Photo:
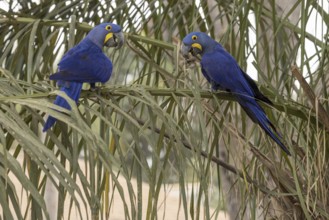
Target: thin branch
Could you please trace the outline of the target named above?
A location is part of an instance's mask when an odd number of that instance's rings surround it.
[[[153,96],[164,96],[187,97],[194,97],[194,92],[189,89],[179,89],[157,88],[138,86],[122,86],[118,87],[108,86],[99,87],[97,91],[84,90],[81,94],[82,98],[94,98],[96,93],[108,97],[119,96],[123,97],[127,95],[136,93],[147,92]],[[288,114],[309,121],[314,125],[322,122],[317,120],[315,114],[308,114],[312,110],[296,102],[290,100],[283,103],[274,102],[274,108],[280,112],[284,112]],[[223,100],[236,101],[233,95],[227,92],[220,91],[216,92],[211,92],[207,90],[200,90],[200,98],[214,99],[215,98]],[[53,93],[36,93],[34,94],[28,94],[13,96],[0,97],[0,102],[9,102],[15,99],[45,98],[57,96]],[[266,104],[259,102],[265,107],[271,107]]]
[[[181,143],[185,146],[184,147],[192,151],[196,152],[200,152],[201,154],[204,158],[208,158],[213,162],[222,167],[226,170],[230,172],[235,174],[244,180],[245,180],[250,184],[251,184],[255,186],[261,191],[266,194],[271,194],[271,191],[265,186],[258,183],[250,177],[247,173],[240,170],[222,160],[215,156],[209,155],[206,151],[200,150],[202,151],[197,150],[186,141],[182,140],[181,139]],[[162,132],[159,128],[153,127],[148,126],[147,128],[159,134]],[[136,119],[136,120],[141,126],[145,126],[145,122],[140,119]],[[166,133],[163,133],[164,137],[168,139],[172,139],[170,135]],[[177,139],[173,141],[177,142]]]
[[[104,95],[115,96],[124,96],[128,94],[132,94],[135,92],[147,92],[153,96],[166,96],[185,97],[189,97],[193,98],[195,95],[195,93],[189,89],[179,89],[157,88],[137,86],[122,86],[117,88],[109,87],[102,87],[100,93],[100,94]],[[312,124],[316,124],[316,118],[315,114],[309,114],[312,110],[298,103],[291,100],[283,102],[282,103],[282,99],[280,103],[276,102],[276,103],[273,102],[274,106],[270,106],[264,103],[260,102],[264,107],[268,107],[273,108],[273,107],[277,110],[281,112],[285,112],[286,114],[295,116],[307,121],[310,120]],[[211,92],[208,90],[200,90],[200,98],[212,99],[216,98],[221,100],[236,101],[235,97],[230,93],[223,91]],[[82,92],[82,97],[91,97],[94,95],[90,91]]]

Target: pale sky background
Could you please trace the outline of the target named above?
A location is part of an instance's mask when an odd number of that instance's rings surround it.
[[[306,26],[307,32],[313,35],[321,41],[324,42],[325,35],[327,31],[327,27],[321,16],[314,9],[310,15],[309,19]],[[254,60],[254,56],[249,56],[247,60],[248,65],[247,70],[248,74],[254,79],[257,80],[257,69],[251,64]],[[305,44],[307,56],[309,57],[313,56],[316,52],[316,48],[313,42],[307,39],[306,38]],[[329,10],[329,5],[328,0],[318,0],[318,4],[323,7],[324,10],[327,14]],[[318,57],[315,57],[310,61],[311,73],[317,69],[318,63]],[[252,30],[249,33],[249,38],[251,42],[251,46],[255,45],[256,34]],[[253,26],[255,26],[255,21],[254,14],[250,12],[248,18]],[[300,66],[301,62],[300,49],[296,60],[297,65]],[[303,72],[304,76],[309,76],[308,70],[304,67]]]

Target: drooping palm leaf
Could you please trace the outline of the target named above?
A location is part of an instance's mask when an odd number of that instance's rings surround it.
[[[307,24],[312,18],[309,12],[318,12],[314,22],[321,22],[323,36],[327,35],[327,9],[316,2],[294,1],[285,11],[278,2],[254,1],[219,2],[203,1],[199,3],[179,1],[43,1],[39,4],[28,1],[8,1],[9,9],[0,10],[0,73],[2,77],[0,81],[0,153],[1,161],[0,202],[2,209],[1,217],[8,219],[49,219],[52,211],[45,200],[46,188],[52,183],[59,194],[54,197],[57,202],[57,218],[69,219],[74,216],[91,219],[107,219],[114,215],[113,208],[119,203],[123,205],[124,219],[165,219],[171,213],[159,214],[159,207],[167,203],[160,196],[173,182],[179,184],[179,219],[216,219],[220,210],[226,208],[231,218],[247,219],[291,217],[299,219],[328,218],[327,130],[324,118],[328,109],[327,94],[328,78],[326,73],[328,69],[327,42],[325,37],[320,38],[308,31]],[[248,64],[257,68],[260,88],[275,104],[275,108],[264,106],[270,118],[279,129],[295,156],[289,158],[282,155],[278,147],[262,133],[260,129],[249,120],[228,93],[211,94],[196,62],[194,67],[187,67],[179,54],[180,40],[191,30],[205,31],[224,45],[246,70]],[[81,40],[91,27],[103,21],[111,21],[122,25],[126,34],[127,45],[119,51],[105,51],[115,64],[112,79],[95,93],[84,91],[77,107],[71,100],[72,111],[61,109],[51,103],[55,94],[66,96],[57,92],[54,83],[47,79],[56,69],[56,65],[65,51]],[[316,99],[309,100],[304,85],[300,88],[290,69],[296,63],[310,90],[314,92]],[[54,129],[46,134],[40,131],[47,113],[60,119]],[[316,46],[315,54],[307,54],[308,41]],[[248,56],[254,56],[253,65],[246,62]],[[250,33],[255,33],[256,45],[250,38]],[[314,106],[322,106],[322,117]],[[24,197],[29,202],[24,206],[20,206]],[[319,61],[319,65],[314,69],[314,59]],[[142,183],[147,183],[149,187],[146,192]],[[115,192],[119,194],[119,201],[114,199]],[[293,15],[300,12],[301,16],[297,19]],[[254,16],[256,23],[252,22],[250,16]],[[13,183],[18,178],[19,187]]]

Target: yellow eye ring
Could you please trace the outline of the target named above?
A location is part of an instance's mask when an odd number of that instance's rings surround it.
[[[193,35],[192,38],[192,40],[197,40],[199,38],[195,35]]]
[[[104,28],[109,31],[112,29],[112,26],[110,25],[108,25]]]

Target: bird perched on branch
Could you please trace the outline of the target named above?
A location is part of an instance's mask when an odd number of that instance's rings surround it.
[[[112,72],[112,61],[102,52],[103,46],[119,48],[124,44],[124,36],[120,26],[112,23],[102,23],[102,24],[95,26],[81,42],[69,50],[62,58],[58,65],[58,72],[50,76],[50,80],[56,80],[61,90],[65,92],[69,97],[77,102],[79,98],[83,83],[90,83],[93,88],[96,82],[104,83],[108,81]],[[64,98],[57,96],[54,104],[58,105],[70,110],[70,106]],[[56,122],[56,118],[49,116],[44,126],[43,131],[46,131]]]
[[[192,32],[183,39],[182,50],[183,55],[188,61],[190,58],[190,54],[196,57],[199,55],[201,56],[201,66],[203,75],[211,85],[212,90],[222,90],[227,91],[233,94],[242,108],[243,108],[247,115],[264,130],[266,134],[270,136],[289,156],[290,154],[288,148],[283,144],[281,136],[266,115],[263,109],[257,101],[262,101],[270,105],[274,104],[265,96],[261,93],[256,84],[239,66],[235,59],[222,47],[222,45],[214,40],[206,34],[201,32]]]

